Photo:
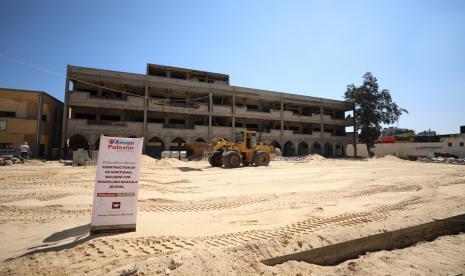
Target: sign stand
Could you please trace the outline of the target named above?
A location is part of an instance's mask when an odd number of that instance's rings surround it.
[[[143,138],[134,138],[110,137],[101,135],[100,140],[96,176],[90,233],[95,234],[105,232],[119,232],[136,231],[137,210],[140,168],[140,159],[142,152]]]

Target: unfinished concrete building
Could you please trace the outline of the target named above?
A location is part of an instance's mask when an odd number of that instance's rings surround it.
[[[229,75],[160,65],[148,64],[146,74],[138,74],[72,66],[68,65],[63,126],[63,148],[70,150],[79,148],[98,149],[100,135],[131,137],[145,137],[144,153],[159,158],[161,151],[182,149],[185,143],[198,142],[210,142],[213,137],[223,137],[232,141],[236,130],[245,128],[257,131],[261,141],[279,148],[287,156],[317,153],[329,156],[344,156],[347,144],[355,142],[353,135],[346,133],[346,127],[354,125],[353,117],[347,117],[347,112],[353,111],[353,106],[341,101],[241,87],[229,85]]]

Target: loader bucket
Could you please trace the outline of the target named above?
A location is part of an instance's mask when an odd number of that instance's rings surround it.
[[[185,144],[186,148],[186,158],[189,160],[200,160],[206,156],[204,155],[208,152],[209,146],[209,145],[205,143],[195,142],[197,143],[191,143]]]

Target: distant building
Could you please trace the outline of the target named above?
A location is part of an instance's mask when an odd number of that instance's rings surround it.
[[[57,157],[59,154],[61,135],[61,127],[63,107],[63,103],[46,93],[41,91],[20,90],[5,88],[0,88],[0,154],[11,153],[16,153],[19,147],[24,141],[28,142],[31,147],[34,156],[48,158]]]
[[[426,130],[418,133],[417,136],[437,136],[437,133],[436,132],[431,130],[431,129],[427,130]]]
[[[388,128],[384,128],[381,132],[381,136],[386,137],[400,136],[403,137],[410,137],[415,135],[415,131],[410,129],[394,127],[390,127]]]

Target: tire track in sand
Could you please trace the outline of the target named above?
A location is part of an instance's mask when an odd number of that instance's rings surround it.
[[[192,250],[200,248],[220,249],[223,248],[240,246],[251,242],[255,242],[283,237],[292,237],[300,235],[305,235],[326,228],[331,228],[339,226],[351,226],[364,224],[383,220],[391,216],[397,212],[410,209],[415,205],[426,202],[416,199],[412,199],[394,204],[375,207],[369,211],[345,213],[340,215],[325,218],[313,216],[289,225],[282,226],[270,229],[256,230],[251,230],[211,236],[191,237],[161,236],[155,236],[128,238],[96,238],[72,248],[56,252],[52,250],[53,254],[64,255],[68,257],[87,259],[98,258],[106,258],[108,260],[125,257],[129,258],[145,256],[166,255],[185,250]],[[42,249],[36,252],[32,251],[27,258],[31,259],[48,258],[48,254],[33,254],[45,251]]]

